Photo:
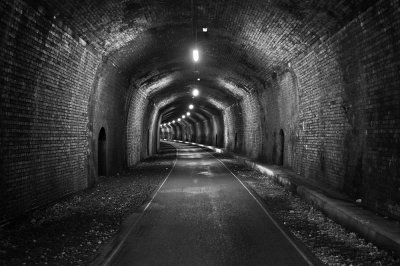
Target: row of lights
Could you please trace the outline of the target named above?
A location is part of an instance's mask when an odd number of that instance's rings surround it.
[[[197,97],[200,93],[198,89],[193,89],[192,92],[193,97]],[[173,121],[166,123],[160,125],[160,127],[169,125],[177,123],[176,122],[174,119]],[[186,112],[186,115],[182,115],[182,119],[186,118],[186,116],[190,116],[190,112]],[[187,107],[191,110],[195,107],[193,106],[195,105],[191,104]],[[181,118],[178,118],[177,121],[180,122],[181,120]],[[200,80],[199,78],[198,80]]]
[[[175,120],[172,121],[167,123],[161,124],[160,127],[166,126],[169,125],[177,123],[175,122],[179,122],[183,119],[185,119],[185,118],[190,116],[191,114],[190,112],[186,112],[186,115],[182,115],[181,118],[178,118],[177,121]],[[191,104],[188,106],[191,111],[194,107],[194,106],[195,105]]]
[[[175,120],[172,121],[167,123],[161,124],[160,127],[166,126],[169,125],[174,124],[178,121],[179,123],[181,120],[186,118],[186,116],[190,116],[190,112],[187,112],[186,115],[182,115],[181,117],[183,118],[178,118],[177,121]],[[196,62],[198,62],[199,58],[199,51],[198,49],[194,49],[193,52],[193,60]],[[193,97],[197,97],[200,93],[200,91],[196,88],[192,90],[192,93]],[[190,104],[189,107],[190,111],[191,110],[194,108],[193,104]],[[203,32],[207,32],[208,30],[207,28],[203,28]],[[197,81],[200,81],[200,78],[197,78]]]

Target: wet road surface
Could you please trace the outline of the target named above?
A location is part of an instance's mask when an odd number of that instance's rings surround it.
[[[178,156],[175,166],[143,214],[110,261],[110,265],[312,265],[316,261],[304,247],[288,237],[269,216],[265,208],[222,163],[209,153],[198,147],[186,144],[172,143],[177,149]]]

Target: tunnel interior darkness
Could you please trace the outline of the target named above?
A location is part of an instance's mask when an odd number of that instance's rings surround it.
[[[106,176],[107,174],[107,165],[106,167],[107,158],[106,153],[107,149],[106,136],[105,129],[103,128],[100,129],[98,140],[98,175],[101,176]]]
[[[5,0],[0,3],[1,137],[1,220],[6,220],[96,184],[99,175],[113,175],[158,152],[161,139],[190,141],[215,146],[267,164],[276,164],[293,170],[303,178],[323,183],[354,198],[362,198],[368,207],[389,217],[400,218],[400,86],[399,5],[397,1],[348,0],[312,1],[289,0],[211,1],[162,1],[85,1]],[[193,62],[192,50],[196,47],[199,51],[199,62]],[[191,94],[195,88],[201,93],[195,97]]]

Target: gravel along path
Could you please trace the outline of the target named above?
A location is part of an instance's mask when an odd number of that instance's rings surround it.
[[[123,220],[136,210],[157,187],[169,172],[175,159],[175,149],[168,145],[169,149],[163,143],[164,153],[157,157],[146,160],[140,163],[134,168],[120,175],[100,178],[100,182],[94,187],[80,192],[43,210],[38,210],[27,216],[0,229],[0,265],[85,265],[90,258],[95,255],[100,246],[115,234]]]
[[[321,212],[312,207],[310,204],[301,199],[298,195],[291,193],[265,176],[261,173],[241,164],[225,155],[216,155],[221,160],[243,181],[257,193],[264,201],[276,219],[282,223],[289,229],[292,234],[306,244],[315,255],[323,262],[328,265],[400,265],[400,260],[394,253],[383,250],[354,233],[347,230],[343,227],[327,217]]]

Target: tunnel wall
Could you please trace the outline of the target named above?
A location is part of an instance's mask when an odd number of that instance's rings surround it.
[[[259,91],[254,90],[243,97],[241,101],[227,108],[223,111],[224,115],[223,117],[224,125],[224,144],[227,150],[233,152],[246,156],[252,159],[259,159],[262,148],[262,124],[261,120],[262,112],[260,110]]]
[[[158,129],[156,123],[157,119],[157,110],[153,103],[148,100],[147,95],[144,88],[139,88],[135,87],[134,82],[131,82],[131,86],[127,98],[128,113],[126,126],[127,138],[126,136],[127,144],[127,151],[126,149],[128,167],[132,167],[141,160],[150,156],[154,151],[156,147],[155,142],[156,133]],[[151,148],[148,149],[149,143]],[[150,143],[148,140],[150,137]]]
[[[212,135],[212,146],[221,147],[225,146],[224,145],[224,132],[223,117],[221,116],[213,115],[211,119],[212,123],[213,132]]]
[[[294,149],[298,140],[297,123],[298,125],[298,91],[297,80],[294,73],[289,70],[285,70],[279,75],[273,74],[271,78],[266,82],[264,87],[259,92],[260,100],[260,108],[261,116],[260,118],[262,130],[261,141],[261,150],[259,159],[264,162],[282,165],[287,167],[291,167],[295,158],[296,150]],[[281,154],[280,133],[283,132],[283,160],[280,158]]]
[[[21,1],[1,1],[0,40],[1,122],[1,144],[0,205],[1,221],[20,215],[26,210],[35,208],[87,187],[88,181],[88,156],[89,152],[88,137],[88,103],[100,58],[79,38],[73,37],[73,33],[57,21],[42,7],[31,8]]]
[[[224,145],[227,150],[233,152],[238,153],[242,153],[242,141],[244,137],[244,133],[243,122],[242,112],[240,108],[240,105],[236,103],[227,108],[223,111],[224,133]]]
[[[91,96],[89,109],[90,125],[92,138],[90,150],[92,151],[92,156],[91,160],[94,166],[90,173],[94,180],[98,175],[98,138],[101,128],[104,127],[106,134],[106,175],[113,175],[121,171],[125,165],[126,151],[126,113],[127,113],[125,101],[126,93],[129,86],[129,78],[122,73],[119,68],[111,63],[103,63],[99,69],[95,79],[94,90]]]
[[[254,90],[244,97],[240,104],[241,109],[242,113],[243,123],[243,140],[242,153],[248,157],[253,159],[257,159],[260,155],[261,147],[261,123],[260,119],[261,115],[260,110],[259,96],[257,90]]]
[[[280,106],[291,105],[291,111],[283,115],[280,109],[280,123],[270,121],[274,129],[285,128],[289,139],[290,146],[286,145],[287,155],[286,164],[305,177],[319,180],[345,191],[355,198],[362,198],[364,203],[381,213],[400,218],[400,108],[399,104],[400,96],[399,90],[400,80],[399,72],[400,52],[399,45],[400,33],[396,25],[400,23],[399,10],[386,1],[380,1],[377,5],[369,9],[331,38],[314,46],[308,53],[298,58],[293,64],[293,69],[298,81],[298,118],[295,111],[295,93],[289,94],[290,101],[283,105],[288,89],[294,86],[287,73],[280,77],[280,87],[282,91],[275,98]]]

